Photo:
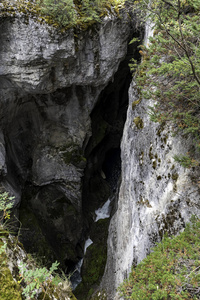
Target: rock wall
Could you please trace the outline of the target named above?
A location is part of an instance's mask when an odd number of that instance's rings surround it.
[[[101,24],[84,32],[76,32],[70,30],[62,34],[44,24],[40,24],[31,17],[23,15],[12,17],[1,17],[0,24],[0,187],[15,195],[15,214],[23,222],[22,233],[24,244],[30,248],[35,244],[38,249],[38,239],[43,246],[39,255],[49,255],[50,259],[59,258],[63,267],[75,263],[83,254],[82,180],[87,161],[84,155],[90,156],[85,180],[90,184],[90,173],[100,172],[106,154],[104,144],[105,132],[109,133],[107,137],[110,147],[118,150],[118,142],[112,141],[113,131],[117,137],[121,131],[122,119],[114,116],[119,114],[121,107],[115,104],[114,113],[111,118],[112,106],[105,108],[105,101],[114,102],[123,97],[123,91],[127,86],[121,75],[114,76],[127,53],[127,45],[131,35],[140,35],[133,22],[124,12],[121,19],[108,15]],[[189,220],[192,214],[198,214],[200,209],[199,203],[200,197],[198,183],[194,180],[198,177],[197,170],[187,170],[175,163],[173,155],[186,152],[191,141],[181,136],[172,137],[170,127],[152,123],[147,113],[150,102],[142,101],[138,104],[134,103],[139,97],[133,81],[129,91],[129,107],[121,145],[122,179],[116,211],[113,215],[109,229],[108,246],[108,257],[102,287],[108,294],[108,300],[118,299],[115,288],[127,277],[132,265],[141,261],[166,231],[170,234],[177,234]],[[97,190],[93,190],[89,193],[85,192],[85,210],[92,208]],[[97,177],[96,186],[104,187]],[[99,134],[90,140],[92,131]],[[101,126],[96,125],[95,120],[100,120]],[[95,121],[91,127],[91,115]],[[96,110],[99,105],[101,114]],[[90,194],[90,203],[86,202]],[[99,153],[103,153],[99,161]]]
[[[199,177],[198,169],[187,170],[182,167],[174,161],[173,157],[178,154],[187,152],[191,144],[191,140],[177,135],[173,137],[172,130],[169,126],[161,126],[160,124],[151,122],[148,112],[148,107],[154,104],[149,100],[143,100],[138,104],[136,104],[139,97],[137,93],[137,88],[133,81],[129,90],[129,106],[121,146],[122,172],[122,180],[118,200],[118,207],[110,222],[108,241],[108,254],[107,263],[101,287],[107,291],[109,300],[119,299],[116,290],[120,283],[128,276],[132,265],[138,263],[144,259],[156,242],[160,241],[164,233],[167,232],[171,235],[176,234],[183,229],[186,222],[188,222],[193,214],[199,215],[200,211],[200,187],[197,181]]]
[[[0,24],[0,114],[1,118],[0,153],[1,188],[7,190],[15,195],[15,213],[25,225],[22,229],[23,243],[30,247],[33,243],[34,229],[38,226],[53,250],[53,254],[60,258],[63,263],[70,260],[75,261],[84,254],[80,244],[82,237],[83,220],[82,215],[82,179],[86,162],[84,155],[85,148],[91,135],[91,124],[90,115],[102,91],[114,77],[120,63],[126,55],[128,42],[131,35],[131,20],[124,11],[121,18],[111,15],[105,17],[102,23],[84,32],[76,32],[72,29],[62,34],[44,24],[40,24],[31,17],[21,14],[14,17],[1,17]],[[31,233],[26,229],[35,224]]]

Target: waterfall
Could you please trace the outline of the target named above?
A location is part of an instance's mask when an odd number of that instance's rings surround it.
[[[82,268],[84,258],[81,258],[77,264],[76,263],[75,270],[72,275],[71,278],[72,289],[74,290],[81,282],[82,281],[81,272],[81,266]],[[84,249],[84,256],[86,253],[87,249],[93,242],[89,237],[88,238],[85,242]]]
[[[96,217],[95,221],[96,223],[99,219],[103,219],[108,218],[110,217],[110,213],[111,207],[110,208],[111,200],[109,197],[108,199],[103,206],[96,210],[95,211]]]

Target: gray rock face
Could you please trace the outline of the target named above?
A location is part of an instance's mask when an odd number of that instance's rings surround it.
[[[63,261],[76,257],[76,247],[81,238],[82,226],[82,204],[81,200],[82,178],[86,162],[84,155],[85,148],[91,135],[91,125],[90,114],[94,107],[101,92],[113,77],[118,68],[119,64],[125,57],[131,28],[129,17],[125,13],[121,19],[111,16],[105,18],[97,27],[77,35],[71,30],[62,34],[44,24],[40,24],[31,17],[23,16],[1,18],[0,29],[0,104],[1,126],[2,132],[0,136],[0,160],[1,186],[16,196],[16,206],[29,207],[39,223],[42,231],[47,237],[55,253],[60,246],[59,251]],[[21,192],[24,197],[21,204]]]
[[[157,241],[160,241],[164,233],[177,234],[184,226],[193,214],[199,215],[200,211],[200,192],[199,185],[195,182],[194,178],[198,178],[198,171],[185,169],[175,162],[173,158],[176,155],[187,152],[191,141],[185,138],[178,136],[173,137],[171,128],[166,126],[162,126],[157,123],[153,123],[147,113],[149,105],[153,105],[150,100],[143,101],[139,104],[132,108],[132,103],[138,99],[135,85],[133,81],[129,91],[129,107],[121,145],[122,171],[122,181],[119,194],[118,204],[118,208],[111,220],[109,231],[108,244],[108,257],[104,277],[102,283],[103,288],[107,290],[109,296],[108,300],[119,299],[116,289],[119,285],[128,275],[131,270],[132,264],[137,264],[146,256]]]
[[[0,173],[1,175],[5,175],[7,172],[6,162],[5,159],[6,161],[5,157],[6,155],[5,144],[4,137],[2,132],[0,132]]]
[[[14,87],[18,87],[28,92],[39,93],[45,93],[54,91],[58,89],[72,85],[77,85],[86,86],[91,85],[98,86],[107,84],[117,69],[120,61],[125,56],[127,45],[127,37],[130,32],[130,23],[125,13],[121,20],[112,16],[106,17],[96,30],[90,30],[77,36],[72,29],[63,34],[60,34],[46,25],[40,24],[32,18],[22,17],[13,19],[5,18],[1,21],[0,30],[1,28],[0,38],[1,42],[0,51],[0,57],[1,63],[0,72],[0,76],[6,78]],[[95,104],[92,101],[91,105]]]

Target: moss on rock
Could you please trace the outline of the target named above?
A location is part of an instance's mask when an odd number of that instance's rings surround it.
[[[138,129],[143,129],[144,125],[143,120],[139,117],[135,117],[133,121]]]
[[[1,264],[0,271],[0,299],[3,300],[22,300],[21,292],[21,288],[19,284],[15,281],[14,280],[10,271],[9,268],[4,265]],[[0,257],[0,260],[2,264],[2,257]]]
[[[173,173],[172,176],[171,176],[174,181],[177,181],[178,177],[178,174],[177,173]]]
[[[4,251],[0,251],[0,299],[3,300],[22,300],[21,292],[22,292],[21,288],[18,282],[14,280],[12,275],[8,267],[7,262],[7,257],[5,252]],[[0,249],[3,245],[3,243],[1,239],[0,242]]]
[[[30,253],[37,253],[37,259],[43,264],[47,265],[52,261],[56,260],[55,254],[54,254],[43,233],[41,229],[37,219],[32,211],[27,208],[23,208],[20,212],[20,220],[23,225],[22,230],[26,233],[23,233],[23,237],[22,242],[25,243],[25,247],[28,248]]]
[[[102,219],[95,223],[92,229],[90,236],[94,243],[87,249],[87,251],[82,269],[82,280],[81,284],[77,287],[75,291],[75,295],[79,299],[84,300],[89,299],[98,286],[103,275],[105,267],[107,256],[107,237],[108,233],[109,219]],[[100,298],[90,298],[93,299],[102,299]]]
[[[137,105],[141,102],[142,98],[141,96],[138,100],[132,102],[132,110],[134,110]]]

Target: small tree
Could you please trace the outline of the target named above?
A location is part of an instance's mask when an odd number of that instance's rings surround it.
[[[61,27],[65,27],[69,25],[72,26],[77,23],[77,14],[73,0],[42,0],[44,1],[39,1],[39,4],[41,8],[41,12],[45,15],[50,17],[50,19],[51,19]]]
[[[141,11],[144,16],[149,19],[154,26],[154,36],[150,38],[148,47],[142,46],[140,52],[143,59],[141,64],[138,69],[136,79],[138,87],[145,98],[154,98],[157,102],[155,107],[150,109],[154,114],[154,119],[161,122],[171,120],[174,122],[176,130],[180,130],[185,134],[191,134],[194,139],[194,148],[200,150],[200,38],[199,34],[200,30],[200,0],[141,0],[135,2],[134,6]]]
[[[33,298],[36,294],[40,288],[41,288],[44,294],[43,298],[41,299],[45,299],[45,297],[51,284],[57,286],[61,281],[61,279],[57,276],[53,277],[52,275],[57,269],[59,264],[56,260],[52,265],[50,269],[48,271],[45,267],[41,268],[37,268],[33,266],[31,268],[26,264],[21,263],[20,266],[20,275],[21,279],[20,282],[23,280],[25,282],[26,286],[23,290],[22,294],[27,298],[25,299]]]

